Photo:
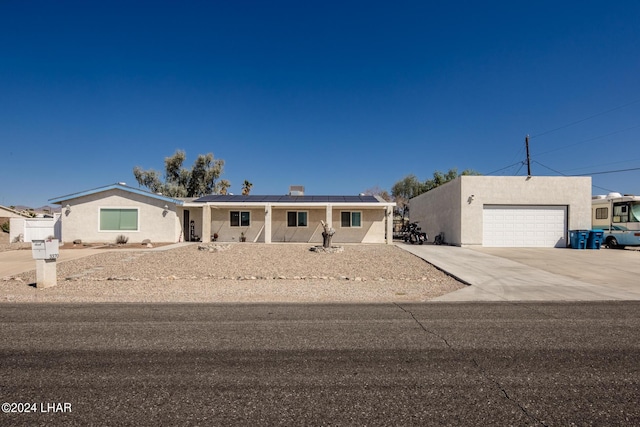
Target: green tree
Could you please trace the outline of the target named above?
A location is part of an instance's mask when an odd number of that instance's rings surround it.
[[[409,200],[414,197],[438,187],[460,176],[471,175],[481,175],[473,169],[466,169],[459,174],[457,168],[453,168],[445,173],[436,170],[433,174],[433,178],[422,182],[413,174],[408,175],[401,180],[395,183],[392,188],[392,195],[397,205],[397,210],[401,214],[404,222],[405,215],[408,211]]]
[[[229,181],[225,179],[220,179],[216,184],[216,188],[215,193],[223,195],[226,195],[231,185]]]
[[[242,195],[249,195],[250,192],[253,185],[252,183],[245,179],[242,188]]]
[[[214,158],[212,153],[198,156],[191,169],[187,169],[183,167],[186,156],[185,152],[178,149],[174,155],[165,158],[165,170],[164,183],[161,178],[160,172],[152,169],[144,170],[138,166],[134,167],[133,173],[138,184],[147,188],[152,192],[159,193],[171,197],[200,197],[205,195],[212,194],[220,188],[216,183],[223,171],[224,160]]]
[[[409,200],[414,197],[424,192],[423,185],[414,174],[411,174],[406,176],[401,180],[397,182],[392,186],[391,193],[396,203],[396,209],[402,216],[403,224],[404,224],[406,215],[408,212]]]
[[[443,173],[440,171],[435,171],[433,174],[433,179],[427,179],[424,184],[424,192],[428,191],[446,183],[455,179],[460,176],[471,175],[477,176],[481,174],[471,169],[465,169],[462,173],[458,174],[457,168],[451,168],[447,173]]]

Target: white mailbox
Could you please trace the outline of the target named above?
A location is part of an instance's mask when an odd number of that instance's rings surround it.
[[[50,240],[32,240],[32,253],[33,259],[38,260],[56,260],[59,256],[59,241],[56,239],[52,239]]]

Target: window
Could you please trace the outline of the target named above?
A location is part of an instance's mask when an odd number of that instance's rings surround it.
[[[308,213],[305,211],[287,211],[287,227],[307,227],[308,225],[307,216],[308,218]]]
[[[608,217],[608,208],[606,207],[602,207],[604,208],[596,208],[595,217],[595,219],[607,219]]]
[[[361,220],[362,212],[356,212],[342,211],[341,214],[341,227],[361,227]]]
[[[250,211],[230,211],[230,227],[250,227]]]
[[[100,220],[99,231],[138,231],[138,209],[133,208],[129,209],[113,208],[100,208]]]
[[[629,222],[628,204],[614,204],[613,209],[613,222],[622,222],[624,223]]]

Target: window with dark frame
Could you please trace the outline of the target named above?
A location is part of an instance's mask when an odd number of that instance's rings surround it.
[[[308,215],[307,211],[287,211],[287,227],[308,227]]]
[[[358,211],[342,211],[341,214],[341,227],[345,228],[354,227],[361,227],[362,217],[362,213]]]
[[[230,227],[250,227],[250,211],[230,211]]]

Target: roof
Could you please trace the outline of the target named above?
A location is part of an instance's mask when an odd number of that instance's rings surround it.
[[[9,213],[13,214],[20,217],[30,218],[30,214],[29,216],[27,213],[14,209],[0,205],[0,211],[5,211]]]
[[[139,195],[141,195],[160,200],[169,203],[173,203],[177,205],[183,205],[183,201],[136,188],[130,187],[122,183],[116,183],[110,185],[67,195],[50,199],[49,202],[57,204],[61,204],[66,201],[75,199],[81,197],[98,193],[116,189]]]
[[[329,195],[323,196],[318,196],[306,195],[302,196],[280,195],[208,195],[194,200],[195,203],[299,203],[303,204],[310,203],[387,203],[373,196],[368,195],[364,196],[333,196]]]

